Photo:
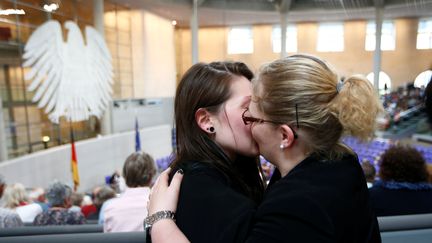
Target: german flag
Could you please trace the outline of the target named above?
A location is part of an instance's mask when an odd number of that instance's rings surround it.
[[[76,190],[79,185],[79,180],[80,182],[79,176],[77,160],[75,146],[73,132],[72,124],[71,126],[71,148],[71,165],[72,177],[74,185],[74,189],[76,192]]]

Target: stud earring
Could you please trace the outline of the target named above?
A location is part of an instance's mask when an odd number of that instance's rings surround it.
[[[281,144],[280,143],[280,148],[281,150],[285,148],[285,145]]]
[[[212,134],[215,130],[214,127],[210,127],[206,129],[208,130],[206,131],[210,131]]]

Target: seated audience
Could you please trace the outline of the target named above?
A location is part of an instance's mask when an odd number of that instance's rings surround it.
[[[155,163],[152,157],[146,153],[142,152],[135,152],[127,158],[123,167],[123,176],[125,179],[127,187],[123,195],[119,198],[114,199],[108,202],[104,209],[104,232],[116,232],[139,231],[144,231],[143,222],[147,215],[147,204],[150,191],[149,187],[157,170]]]
[[[43,211],[47,211],[49,207],[48,206],[47,201],[46,203],[45,191],[44,189],[40,187],[35,187],[37,188],[33,188],[29,194],[29,198],[35,203],[39,205],[40,205],[43,210]]]
[[[366,180],[368,188],[370,188],[372,187],[375,180],[376,172],[376,170],[373,164],[368,160],[364,160],[361,165],[362,168],[365,175]]]
[[[107,186],[103,186],[96,194],[93,202],[95,207],[96,207],[96,211],[88,215],[87,219],[92,220],[98,220],[99,218],[100,211],[104,202],[112,198],[116,197],[116,193],[111,187]]]
[[[0,174],[0,205],[1,207],[3,203],[2,198],[4,190],[6,186],[6,182],[3,175]]]
[[[23,185],[19,183],[15,183],[7,186],[4,192],[3,198],[4,202],[4,207],[12,210],[18,214],[24,223],[31,223],[37,215],[43,211],[41,207],[37,204],[31,202]]]
[[[15,212],[9,209],[4,208],[0,208],[0,229],[3,228],[11,228],[16,227],[23,226],[23,223],[19,215]]]
[[[429,175],[429,182],[432,183],[432,164],[427,164],[427,168]]]
[[[83,200],[83,194],[75,192],[73,192],[71,196],[71,203],[72,205],[69,209],[69,211],[77,212],[81,212],[81,207]]]
[[[432,76],[431,78],[431,82],[430,80],[425,90],[425,103],[426,113],[428,117],[429,122],[431,125],[432,127]]]
[[[54,182],[48,187],[46,198],[47,196],[48,201],[51,206],[48,210],[37,215],[33,223],[35,225],[67,225],[82,224],[86,223],[84,216],[78,212],[72,212],[67,209],[71,206],[71,199],[72,189],[64,183],[60,182]]]
[[[432,184],[428,183],[428,174],[425,161],[421,154],[416,149],[406,146],[397,145],[389,148],[382,156],[380,163],[380,169],[379,174],[380,180],[376,181],[370,191],[371,200],[377,216],[385,216],[398,215],[415,214],[432,213]]]
[[[81,211],[83,215],[87,218],[92,214],[98,211],[97,210],[97,209],[95,205],[94,206],[94,201],[97,193],[98,193],[101,188],[100,186],[96,186],[93,190],[91,194],[91,200],[88,201],[88,198],[90,198],[86,195],[83,200],[85,201],[84,205],[81,207]]]

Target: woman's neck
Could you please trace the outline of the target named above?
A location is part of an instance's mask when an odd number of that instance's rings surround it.
[[[308,153],[305,152],[297,147],[298,148],[295,147],[291,149],[285,149],[281,156],[280,160],[278,161],[276,166],[277,166],[280,172],[282,177],[286,176],[291,170],[299,164],[307,157],[308,157]]]

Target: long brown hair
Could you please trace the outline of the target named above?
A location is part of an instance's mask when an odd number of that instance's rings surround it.
[[[264,184],[259,174],[259,164],[257,158],[249,158],[238,154],[235,161],[231,161],[219,146],[200,128],[195,120],[195,113],[200,108],[204,108],[210,112],[215,114],[223,110],[223,105],[231,96],[230,88],[232,79],[236,76],[242,76],[250,80],[253,78],[253,73],[244,63],[238,62],[213,62],[208,64],[204,63],[199,63],[192,66],[183,76],[177,88],[174,107],[175,115],[177,147],[176,154],[176,158],[172,165],[174,167],[193,161],[204,163],[220,171],[226,178],[232,187],[241,193],[258,202],[260,201],[264,190]]]

